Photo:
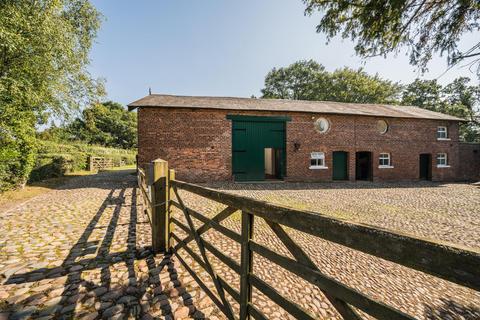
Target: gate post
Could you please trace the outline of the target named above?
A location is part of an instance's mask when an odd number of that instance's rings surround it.
[[[172,213],[172,207],[169,201],[167,209],[168,209],[168,213],[167,222],[168,228],[167,232],[168,232],[167,236],[168,242],[167,241],[168,246],[167,250],[169,251],[173,247],[173,243],[172,234],[174,232],[174,228],[175,226],[173,222],[170,222],[170,218]],[[171,169],[169,169],[169,200],[170,200],[174,198],[175,197],[175,193],[172,187],[171,186],[170,181],[175,180],[175,170]]]
[[[153,169],[152,200],[152,245],[154,253],[167,252],[169,244],[169,204],[170,192],[168,180],[169,173],[168,166],[168,162],[157,158],[156,160],[152,161]]]

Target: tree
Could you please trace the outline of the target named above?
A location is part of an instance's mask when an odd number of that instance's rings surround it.
[[[54,123],[47,129],[37,134],[37,137],[42,140],[48,140],[62,143],[75,142],[79,142],[117,148],[131,149],[136,147],[137,134],[136,121],[136,113],[127,111],[121,104],[110,101],[102,103],[96,103],[84,109],[80,115],[71,121],[58,127]]]
[[[119,104],[114,102],[109,101],[101,104],[99,103],[85,109],[82,113],[82,117],[76,118],[71,124],[67,125],[65,129],[69,140],[79,140],[91,144],[96,144],[108,147],[114,147],[118,148],[131,149],[136,147],[137,135],[137,130],[136,113],[129,112]]]
[[[356,42],[355,49],[356,53],[362,57],[383,56],[389,53],[398,52],[400,48],[406,47],[409,52],[411,64],[417,66],[423,71],[427,70],[427,65],[434,53],[447,56],[447,61],[450,66],[467,59],[478,66],[480,59],[480,42],[475,43],[466,50],[459,49],[458,42],[465,33],[480,31],[480,3],[475,0],[441,0],[435,1],[417,0],[399,1],[391,0],[373,1],[351,0],[302,0],[306,5],[306,14],[311,14],[316,11],[321,11],[323,15],[317,27],[317,32],[325,32],[329,40],[339,34],[344,38],[349,38]]]
[[[388,80],[382,79],[377,75],[372,76],[368,74],[361,69],[355,70],[345,67],[346,68],[335,70],[329,77],[328,86],[324,100],[331,101],[349,102],[358,103],[382,103],[393,104],[397,102],[401,86]]]
[[[480,112],[478,108],[480,103],[480,87],[469,84],[471,80],[466,77],[460,77],[444,87],[437,83],[436,80],[421,80],[417,79],[409,85],[405,86],[402,98],[402,104],[408,105],[412,105],[431,110],[444,113],[465,119],[466,123],[461,124],[460,129],[460,136],[461,140],[471,142],[480,142]]]
[[[442,96],[442,86],[438,84],[436,80],[424,80],[416,79],[411,84],[406,85],[402,94],[402,104],[407,105],[411,105],[416,106],[433,111],[438,111],[443,108],[441,106],[443,105]]]
[[[1,178],[0,191],[11,185],[20,185],[25,182],[33,165],[35,156],[35,125],[44,122],[50,117],[68,117],[72,110],[78,110],[81,105],[94,100],[103,93],[102,83],[92,78],[87,71],[88,53],[100,24],[100,15],[88,0],[46,0],[28,1],[4,0],[0,3],[0,128],[2,135],[0,142],[0,174]]]
[[[293,99],[294,100],[321,100],[321,93],[325,91],[323,87],[326,81],[327,73],[322,65],[312,60],[300,60],[284,68],[274,68],[269,72],[265,78],[265,88],[261,90],[263,98]]]
[[[274,68],[267,75],[265,79],[265,86],[261,91],[264,98],[274,98],[304,100],[316,100],[363,103],[392,103],[396,102],[400,89],[399,85],[390,81],[381,79],[378,75],[372,76],[369,75],[361,69],[355,70],[349,68],[345,68],[337,70],[332,73],[327,72],[323,66],[312,60],[307,61],[299,61],[283,68]]]

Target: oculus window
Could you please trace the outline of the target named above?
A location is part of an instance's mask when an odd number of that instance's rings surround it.
[[[388,123],[384,120],[378,120],[377,123],[377,130],[380,134],[384,134],[388,131],[389,127]]]
[[[314,126],[316,131],[320,133],[325,133],[329,131],[330,127],[330,122],[325,118],[319,118],[315,121]]]

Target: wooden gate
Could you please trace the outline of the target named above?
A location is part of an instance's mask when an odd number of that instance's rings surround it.
[[[162,160],[155,160],[153,164],[152,192],[158,196],[149,195],[145,171],[139,172],[139,184],[151,217],[153,233],[153,246],[157,252],[172,251],[185,268],[228,319],[246,319],[252,316],[256,319],[267,319],[260,309],[252,303],[252,287],[256,288],[295,317],[299,319],[316,319],[315,315],[310,313],[281,294],[271,286],[254,274],[252,269],[254,253],[278,265],[319,288],[344,319],[363,319],[356,309],[379,319],[413,319],[413,317],[368,296],[321,272],[303,249],[289,236],[284,227],[303,232],[446,280],[475,290],[480,292],[480,252],[417,238],[365,225],[343,221],[313,212],[297,210],[223,192],[197,185],[175,180],[173,172],[168,170],[168,164]],[[273,232],[289,251],[293,258],[282,255],[254,241],[255,217],[263,218]],[[179,190],[184,190],[228,206],[211,218],[188,207],[179,194]],[[241,245],[241,260],[239,264],[201,236],[212,228]],[[208,251],[240,275],[240,291],[234,288],[216,273],[207,256]],[[178,253],[182,248],[211,276],[218,298],[206,285]],[[219,224],[239,209],[241,213],[241,233],[239,234]],[[185,217],[187,224],[170,215],[170,205],[179,208]],[[236,316],[227,298],[227,294],[240,304],[240,314]],[[186,232],[188,236],[182,239],[173,230],[171,223]],[[194,241],[197,245],[201,255],[196,254],[188,245]],[[195,228],[192,217],[204,223],[201,227]]]
[[[91,171],[98,170],[102,170],[110,168],[114,167],[113,160],[109,158],[89,156],[89,170]]]

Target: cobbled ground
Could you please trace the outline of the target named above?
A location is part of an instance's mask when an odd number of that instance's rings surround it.
[[[335,217],[385,228],[427,239],[437,240],[467,247],[477,251],[480,246],[480,187],[467,184],[444,184],[429,182],[401,183],[269,183],[257,184],[221,183],[204,185],[218,190],[266,201],[303,210],[308,210]],[[466,288],[367,254],[362,253],[304,233],[288,230],[289,235],[309,256],[323,273],[379,301],[396,308],[418,319],[480,319],[480,293]],[[319,289],[296,277],[291,273],[254,254],[254,273],[284,296],[300,305],[312,314],[323,319],[340,319],[339,315]],[[287,250],[262,219],[256,217],[254,235],[256,241],[279,253],[291,257]],[[224,206],[186,191],[179,190],[180,197],[187,206],[211,217],[222,210]],[[240,259],[240,248],[237,243],[212,229],[204,235],[205,239],[239,263]],[[294,318],[254,289],[253,304],[271,318],[280,319]],[[239,289],[239,277],[224,264],[210,254],[218,274]],[[240,213],[238,212],[221,224],[240,233]],[[186,224],[181,211],[176,209],[174,215]],[[239,307],[232,301],[235,311]],[[197,228],[202,224],[197,220]],[[183,233],[176,229],[176,233]],[[195,264],[198,271],[200,267]]]
[[[219,311],[213,307],[210,299],[194,284],[194,280],[168,256],[150,254],[151,234],[148,219],[139,206],[136,179],[132,171],[116,171],[75,178],[59,189],[40,195],[8,212],[0,213],[0,319],[131,319],[140,318],[179,319],[202,318],[219,319],[214,315]]]
[[[175,257],[152,254],[149,222],[143,211],[133,172],[119,171],[75,178],[62,187],[39,196],[0,215],[0,319],[138,319],[225,319],[223,315]],[[438,184],[432,183],[404,184],[345,183],[319,184],[274,183],[270,184],[215,184],[210,187],[280,204],[400,231],[422,237],[451,242],[477,249],[480,245],[480,189],[466,184]],[[303,233],[287,230],[290,235],[308,254],[322,272],[376,299],[421,319],[480,319],[480,293],[323,240]],[[297,303],[317,318],[336,319],[340,317],[320,290],[254,254],[254,273],[287,298]],[[263,220],[256,218],[254,234],[255,240],[284,255],[291,256],[283,245],[269,230]],[[185,204],[211,217],[223,209],[222,205],[181,190],[179,194]],[[253,304],[270,319],[294,319],[283,309],[254,289]],[[240,263],[240,245],[211,229],[203,238]],[[238,290],[239,276],[212,255],[206,253],[216,273]],[[182,249],[177,252],[214,293],[214,286],[207,273]],[[240,213],[236,212],[221,224],[240,233]],[[175,208],[172,215],[186,224],[183,213]],[[175,227],[174,231],[181,239],[187,236],[181,229]],[[239,307],[227,293],[234,312],[238,313]],[[188,246],[199,253],[192,241]],[[203,223],[194,219],[194,223],[198,228]]]

